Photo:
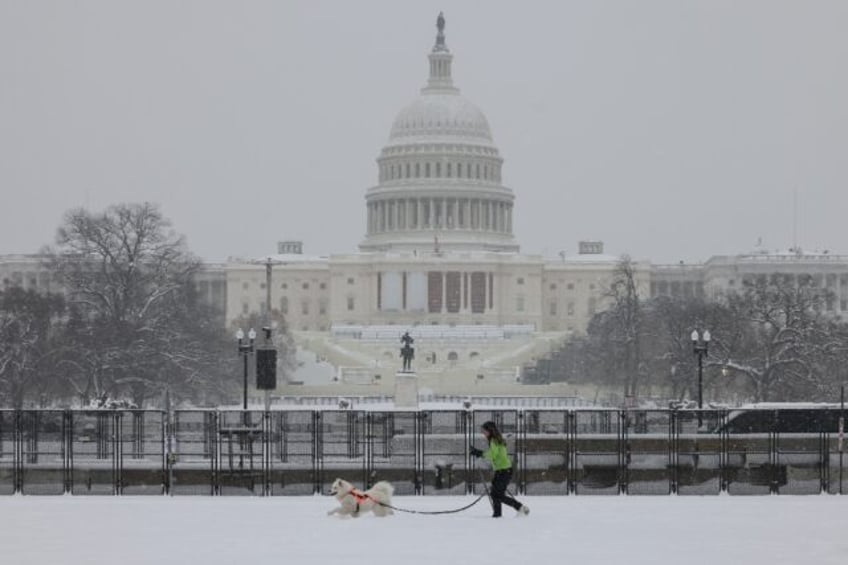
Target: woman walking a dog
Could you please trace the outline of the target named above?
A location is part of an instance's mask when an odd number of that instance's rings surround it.
[[[488,443],[488,448],[484,451],[470,445],[470,454],[478,458],[483,457],[491,463],[494,473],[490,489],[490,493],[493,509],[493,518],[499,518],[502,514],[502,503],[514,508],[521,515],[529,515],[529,508],[506,493],[507,487],[511,480],[512,474],[512,464],[507,453],[506,443],[495,423],[490,420],[482,424],[481,431]]]

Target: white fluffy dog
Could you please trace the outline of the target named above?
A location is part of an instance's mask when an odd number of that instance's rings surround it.
[[[334,515],[358,517],[362,514],[371,511],[377,516],[381,517],[393,514],[392,509],[385,505],[390,505],[394,488],[390,483],[383,481],[378,482],[372,487],[365,491],[359,491],[349,482],[338,478],[333,482],[330,493],[339,501],[340,506],[328,512],[328,515]]]

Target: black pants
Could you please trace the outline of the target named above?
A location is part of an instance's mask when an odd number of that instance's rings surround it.
[[[502,504],[505,504],[517,510],[522,507],[521,503],[506,493],[507,487],[511,480],[512,474],[512,468],[508,469],[495,471],[494,476],[492,480],[490,492],[493,508],[493,517],[500,517],[502,510]]]

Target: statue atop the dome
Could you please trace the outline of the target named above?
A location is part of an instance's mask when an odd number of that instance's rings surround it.
[[[445,19],[442,12],[440,12],[437,18],[437,22],[436,22],[438,33],[437,32],[436,44],[433,51],[447,51],[447,48],[445,44],[444,28],[445,26]]]

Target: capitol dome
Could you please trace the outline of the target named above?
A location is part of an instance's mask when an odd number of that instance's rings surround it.
[[[488,122],[482,111],[474,104],[458,93],[432,93],[424,91],[417,99],[402,110],[394,120],[389,138],[390,142],[402,142],[419,137],[461,137],[476,138],[491,143],[492,137]]]
[[[502,159],[494,142],[488,121],[481,110],[461,94],[453,82],[451,67],[453,56],[445,44],[444,19],[440,13],[437,23],[438,32],[436,42],[429,55],[429,79],[416,99],[399,112],[392,125],[388,141],[377,160],[379,172],[378,184],[366,192],[366,204],[368,213],[366,238],[359,246],[364,251],[452,249],[459,250],[519,251],[512,232],[513,192],[501,184]]]

